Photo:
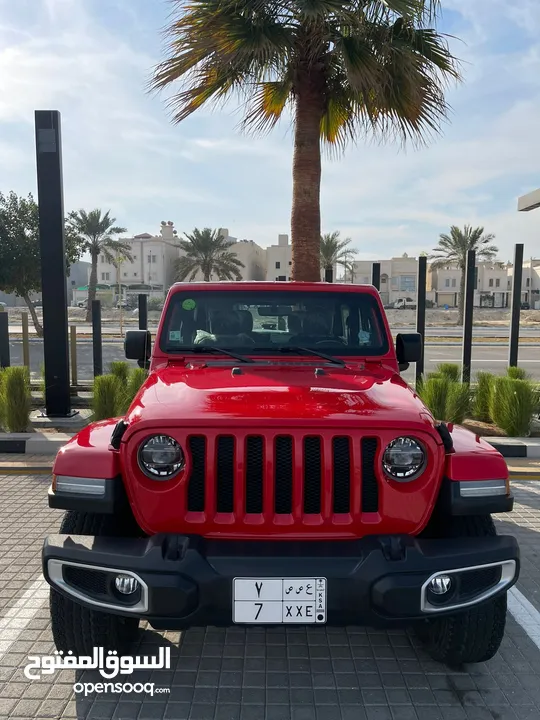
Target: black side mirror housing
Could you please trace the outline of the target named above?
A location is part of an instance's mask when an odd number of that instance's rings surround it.
[[[131,330],[126,332],[124,346],[126,359],[137,360],[140,367],[148,368],[151,351],[151,333],[147,330]]]
[[[422,336],[418,333],[408,333],[406,334],[398,334],[396,338],[396,353],[400,371],[404,371],[408,369],[410,363],[419,362],[422,358],[423,349],[422,344]]]

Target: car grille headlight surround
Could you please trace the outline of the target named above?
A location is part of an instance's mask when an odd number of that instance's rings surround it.
[[[147,438],[142,444],[138,453],[138,459],[139,465],[144,474],[148,477],[155,480],[166,480],[171,478],[183,469],[185,465],[185,457],[181,447],[175,439],[167,435],[160,434]]]
[[[394,480],[401,482],[408,482],[414,480],[424,471],[427,459],[426,452],[422,444],[416,439],[409,437],[399,437],[389,443],[384,452],[382,462],[384,470],[387,476]]]

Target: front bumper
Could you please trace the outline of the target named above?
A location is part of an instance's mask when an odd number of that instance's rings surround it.
[[[144,618],[156,629],[181,629],[205,625],[228,626],[232,624],[232,587],[234,578],[296,578],[323,577],[327,579],[326,616],[328,626],[358,625],[387,626],[403,624],[443,614],[453,614],[504,592],[516,582],[519,574],[519,550],[515,537],[502,536],[469,539],[433,540],[417,539],[406,536],[372,536],[355,541],[317,542],[265,542],[209,541],[201,538],[173,535],[156,535],[149,538],[132,539],[66,535],[52,535],[46,539],[43,549],[43,570],[45,578],[56,590],[89,608]],[[443,604],[428,592],[429,580],[442,571],[451,576],[453,589]],[[139,591],[130,599],[115,591],[114,580],[117,574],[133,575],[139,582]]]

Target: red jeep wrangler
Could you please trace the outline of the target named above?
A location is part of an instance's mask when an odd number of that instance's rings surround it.
[[[434,658],[451,664],[486,661],[496,653],[504,633],[507,590],[518,580],[519,550],[514,537],[497,536],[491,514],[513,510],[505,460],[489,444],[465,430],[437,422],[399,373],[421,357],[420,335],[398,334],[395,350],[378,293],[373,287],[335,284],[238,282],[176,284],[169,292],[153,349],[148,331],[129,331],[125,339],[126,356],[150,370],[126,417],[92,424],[80,432],[57,455],[48,505],[67,510],[58,535],[47,537],[43,550],[43,574],[51,586],[52,631],[58,649],[88,655],[95,646],[123,648],[136,634],[140,619],[159,630],[234,624],[276,624],[414,626]]]

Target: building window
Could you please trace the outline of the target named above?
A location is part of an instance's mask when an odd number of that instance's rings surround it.
[[[132,257],[134,262],[135,261],[137,260],[137,255],[133,255]]]
[[[526,287],[529,288],[530,286],[530,278],[527,278],[526,281]]]
[[[454,277],[452,280],[452,287],[455,288],[456,286],[456,280]]]
[[[147,261],[149,265],[151,262],[151,256],[150,253],[147,257]]]
[[[279,276],[275,278],[277,279],[275,280],[280,281],[285,281],[287,280],[286,276]]]
[[[109,281],[110,277],[110,273],[107,272],[107,273],[102,272],[101,275],[102,282],[103,281]]]
[[[416,277],[413,275],[401,275],[399,279],[400,279],[400,291],[405,292],[414,293],[416,290]]]
[[[156,262],[156,255],[153,254],[151,257],[151,262],[155,264]]]
[[[276,269],[280,269],[280,262],[278,261],[276,261],[275,266]]]
[[[445,281],[445,287],[449,288],[450,286],[450,280],[448,277]]]
[[[507,284],[509,290],[511,287],[511,281],[509,278]]]
[[[136,272],[133,273],[134,277],[137,277],[138,273]]]
[[[489,287],[493,287],[493,279],[491,279],[493,278],[489,279]]]
[[[495,284],[495,285],[498,289],[500,286],[500,279],[496,279]]]
[[[102,254],[102,256],[100,256],[100,261],[102,265],[105,262],[105,258]]]
[[[292,261],[289,261],[289,266],[292,266]]]
[[[127,277],[128,273],[127,275],[127,272],[124,272],[123,275],[123,277]]]

